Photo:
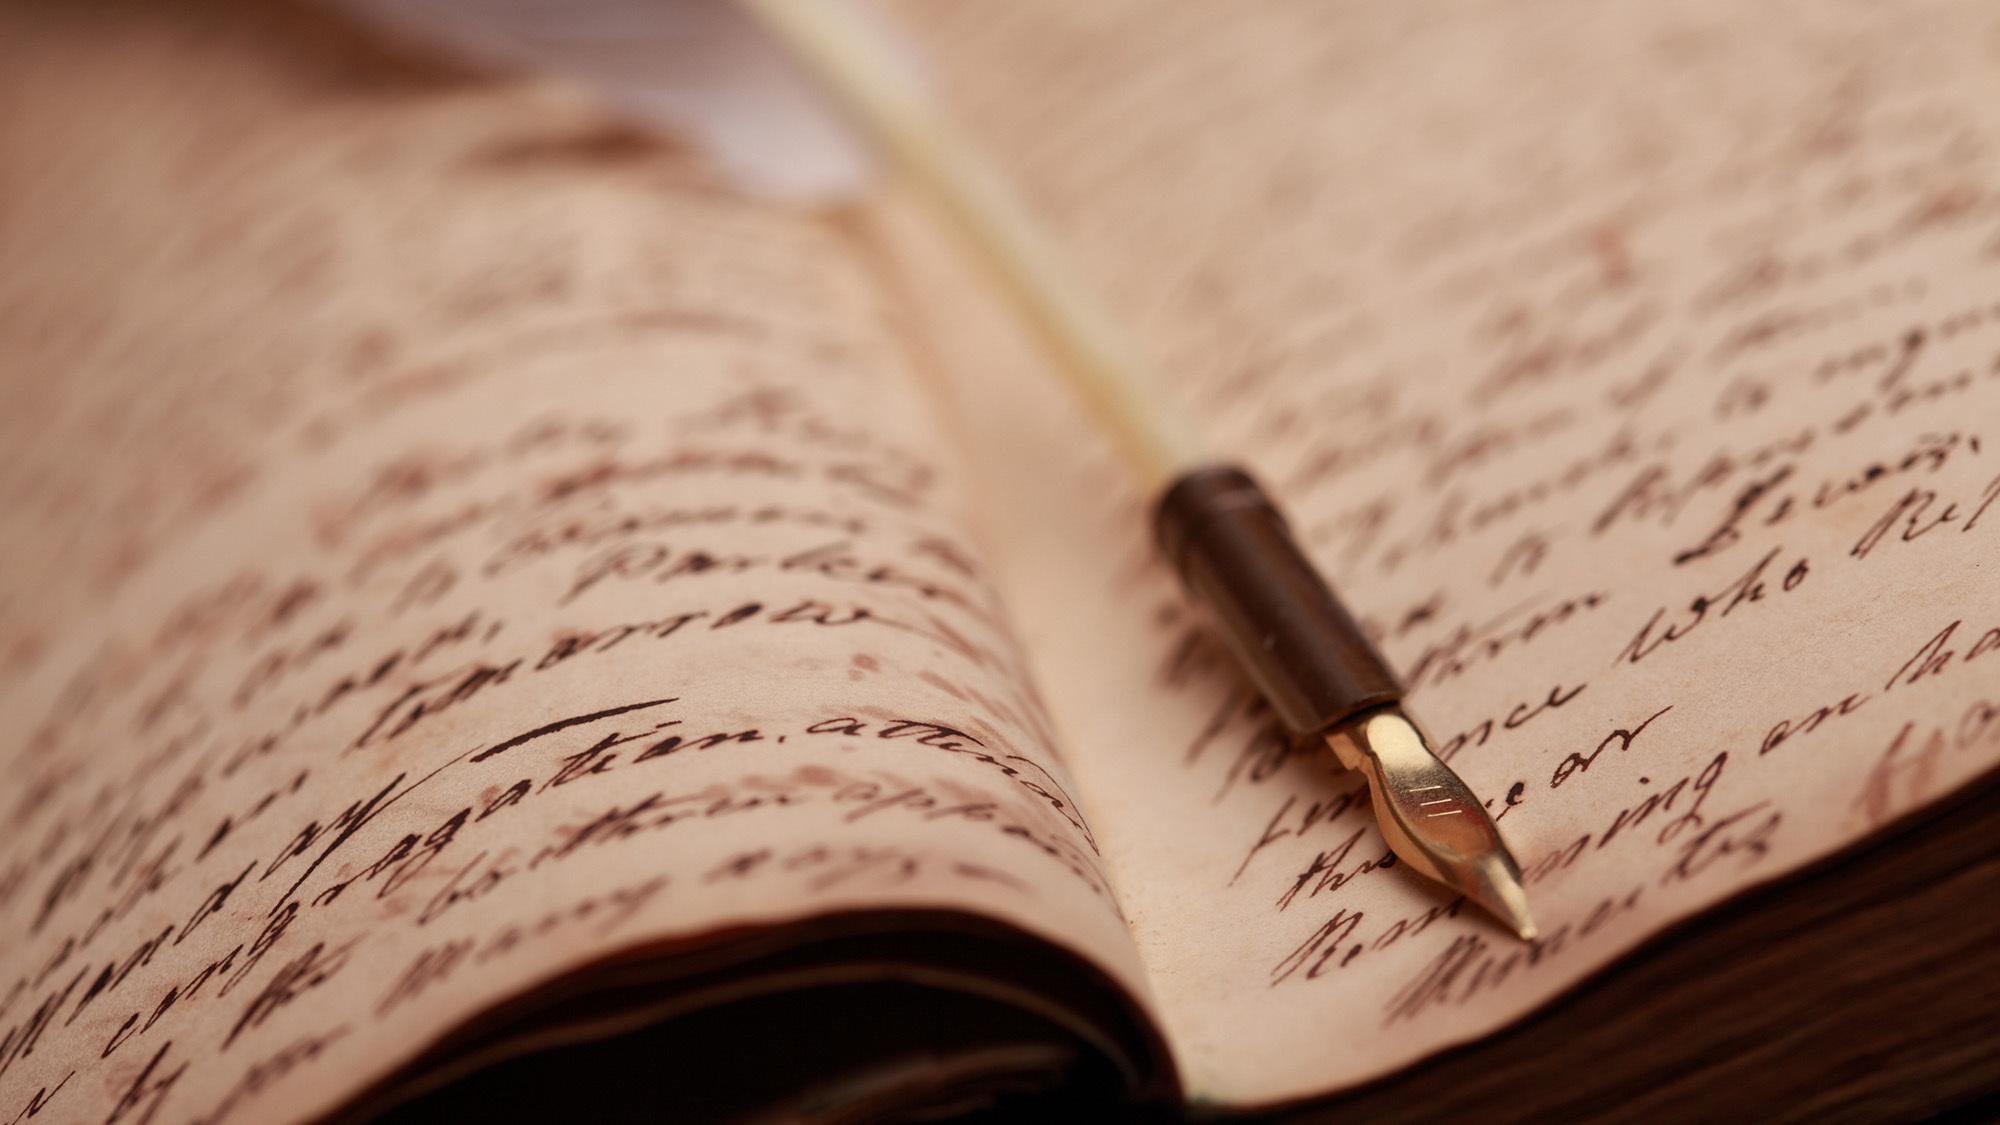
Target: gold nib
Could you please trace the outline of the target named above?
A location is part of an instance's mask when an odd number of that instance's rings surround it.
[[[1529,942],[1537,936],[1518,866],[1483,806],[1454,772],[1434,755],[1420,730],[1393,704],[1363,713],[1329,732],[1325,739],[1345,766],[1362,772],[1368,780],[1381,829],[1395,855],[1414,869],[1466,896]]]

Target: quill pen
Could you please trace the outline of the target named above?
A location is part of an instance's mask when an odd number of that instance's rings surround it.
[[[939,110],[877,25],[846,0],[635,0],[561,4],[538,0],[339,0],[350,9],[488,62],[553,70],[595,85],[610,103],[643,121],[689,130],[751,188],[799,197],[851,188],[867,167],[859,146],[843,136],[835,115],[812,105],[814,85],[831,94],[924,193],[1012,298],[1080,397],[1114,438],[1148,495],[1155,497],[1154,530],[1159,546],[1249,677],[1295,734],[1322,738],[1344,765],[1365,775],[1384,839],[1409,867],[1461,893],[1529,941],[1536,936],[1518,866],[1481,801],[1433,752],[1427,736],[1401,709],[1402,686],[1295,542],[1275,502],[1240,467],[1216,462],[1166,392],[1154,367],[976,146]],[[788,65],[786,54],[810,70],[810,78]],[[760,41],[758,22],[779,42]]]

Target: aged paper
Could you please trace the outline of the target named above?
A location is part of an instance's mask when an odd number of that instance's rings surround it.
[[[395,61],[311,12],[246,5],[56,6],[1,12],[0,477],[7,485],[0,815],[0,1121],[289,1122],[321,1115],[484,1008],[607,955],[725,929],[879,907],[971,910],[1064,943],[1143,992],[1131,944],[990,584],[963,533],[958,471],[850,236],[834,223],[745,204],[718,190],[690,157],[612,125],[569,92],[476,81]]]
[[[1523,863],[1544,940],[1531,948],[1396,869],[1371,823],[1360,784],[1314,747],[1291,746],[1188,618],[1144,538],[1145,513],[1116,463],[999,324],[944,301],[932,337],[978,430],[1002,575],[1106,852],[1194,1100],[1264,1103],[1348,1086],[1512,1021],[1675,920],[1837,848],[2000,762],[2000,186],[2000,17],[1979,4],[1067,5],[904,5],[937,59],[943,85],[1167,366],[1210,434],[1284,496],[1306,541],[1413,688],[1412,707],[1495,814]]]

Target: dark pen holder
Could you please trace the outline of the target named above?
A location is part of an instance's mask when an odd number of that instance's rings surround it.
[[[1157,542],[1192,596],[1211,611],[1227,644],[1286,725],[1298,733],[1318,732],[1372,707],[1399,701],[1403,691],[1397,679],[1298,547],[1283,516],[1255,481],[1239,467],[1220,465],[1196,469],[1177,477],[1160,499],[1153,518]]]

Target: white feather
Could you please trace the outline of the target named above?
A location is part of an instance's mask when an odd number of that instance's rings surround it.
[[[871,180],[878,164],[872,148],[814,78],[734,0],[330,0],[335,5],[392,34],[483,67],[561,75],[593,89],[610,107],[640,125],[694,140],[740,188],[759,195],[802,202],[825,202],[853,194]],[[897,43],[885,55],[914,70],[914,53]],[[877,34],[887,34],[881,23],[857,13]]]

